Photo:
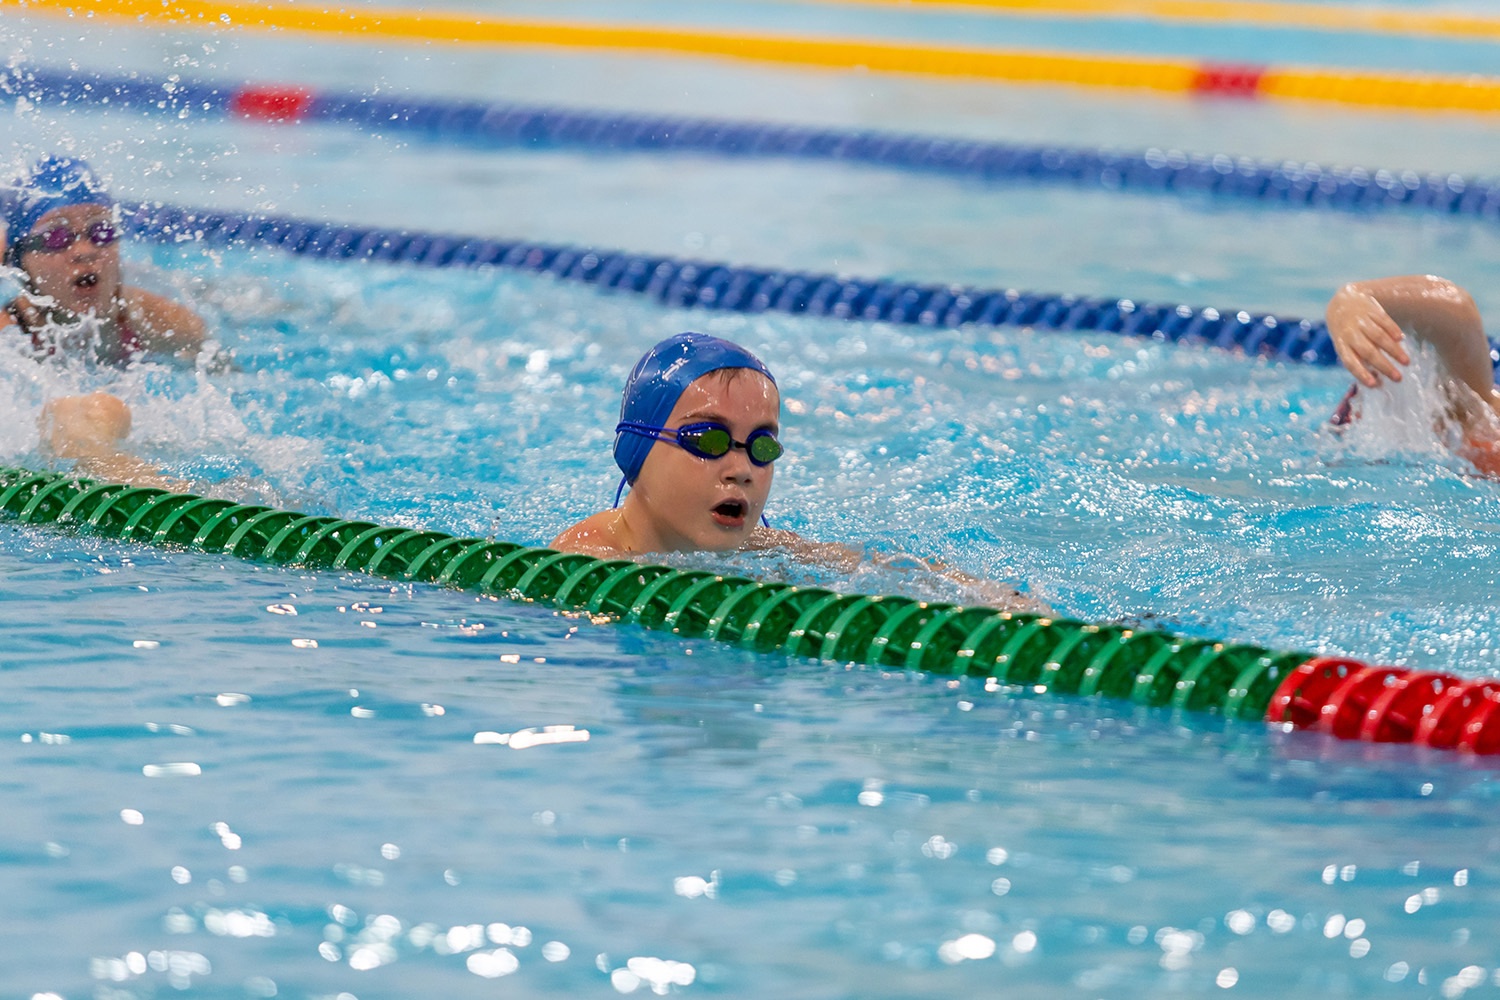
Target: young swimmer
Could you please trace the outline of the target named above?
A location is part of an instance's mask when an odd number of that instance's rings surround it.
[[[1403,368],[1411,363],[1406,335],[1433,346],[1449,378],[1450,415],[1462,431],[1460,453],[1486,475],[1500,475],[1500,436],[1496,419],[1500,411],[1500,390],[1496,389],[1491,347],[1472,296],[1455,283],[1432,274],[1383,278],[1346,284],[1330,300],[1326,313],[1328,329],[1340,360],[1356,379],[1333,421],[1344,425],[1356,414],[1353,407],[1360,386],[1378,388],[1382,377],[1394,382],[1403,380]]]
[[[634,555],[655,552],[784,549],[799,558],[851,572],[867,557],[847,546],[806,541],[792,531],[769,528],[762,516],[773,480],[774,462],[784,453],[779,438],[780,393],[769,369],[748,350],[719,338],[688,332],[661,340],[636,364],[625,384],[613,455],[623,474],[619,492],[632,487],[615,508],[597,513],[563,531],[550,544],[556,550],[602,556]],[[984,601],[1011,610],[1048,612],[1046,605],[1011,588],[926,561],[926,567],[980,595]]]
[[[36,354],[49,357],[61,350],[92,349],[98,361],[121,366],[148,354],[170,355],[185,361],[195,360],[203,347],[206,325],[191,309],[164,297],[123,283],[118,241],[120,235],[115,204],[84,161],[49,157],[38,162],[28,177],[22,178],[8,201],[5,221],[9,242],[3,259],[6,265],[23,271],[25,290],[0,315],[0,331],[9,328],[29,338]]]
[[[0,343],[20,336],[36,358],[64,357],[123,367],[151,353],[194,362],[204,346],[205,324],[193,310],[162,296],[122,283],[117,208],[86,163],[76,159],[47,157],[18,182],[5,201],[3,264],[18,271],[23,291],[0,312]],[[43,447],[61,458],[76,459],[80,473],[144,485],[166,485],[170,482],[121,447],[132,423],[128,406],[114,395],[98,392],[83,396],[60,397],[45,404],[39,421]]]

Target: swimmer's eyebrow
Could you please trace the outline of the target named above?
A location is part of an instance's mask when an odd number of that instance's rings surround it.
[[[691,411],[683,415],[681,419],[683,423],[711,421],[729,425],[729,419],[717,410],[705,409],[698,411]],[[755,429],[766,429],[774,431],[779,431],[779,421],[773,420],[758,425]]]

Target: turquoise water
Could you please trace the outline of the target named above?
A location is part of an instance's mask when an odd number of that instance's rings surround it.
[[[1493,996],[1497,985],[1494,770],[1455,755],[1367,745],[953,680],[760,655],[439,590],[0,526],[0,787],[0,998],[710,995],[816,997]],[[192,300],[239,362],[232,372],[62,370],[0,355],[0,460],[39,465],[32,420],[48,394],[104,385],[131,401],[141,451],[208,490],[314,511],[538,544],[613,496],[608,427],[627,365],[658,336],[693,327],[741,340],[769,359],[783,386],[787,446],[769,513],[776,524],[877,551],[933,554],[972,572],[1018,581],[1077,618],[1158,620],[1175,631],[1481,676],[1496,674],[1498,489],[1434,444],[1420,378],[1341,440],[1320,428],[1347,383],[1339,373],[1108,337],[983,330],[927,331],[796,318],[676,312],[531,276],[312,263],[273,253],[131,247],[133,279]],[[1492,224],[1402,215],[1366,218],[1060,189],[990,187],[826,165],[457,150],[327,129],[184,123],[43,108],[7,112],[2,160],[68,147],[101,164],[122,196],[412,228],[572,242],[755,264],[1314,313],[1342,279],[1400,271],[1439,271],[1470,284],[1488,314],[1500,307],[1488,278],[1500,256]],[[1483,172],[1493,122],[1181,102],[535,54],[442,53],[122,32],[114,39],[6,20],[17,49],[37,58],[82,51],[84,65],[682,111],[1139,147],[1150,145]],[[688,561],[869,591],[963,599],[945,580],[865,565],[846,580],[770,558]],[[877,30],[851,12],[848,34]]]

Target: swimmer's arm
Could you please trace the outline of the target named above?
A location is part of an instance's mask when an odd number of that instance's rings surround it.
[[[163,296],[137,288],[128,286],[121,289],[121,295],[129,324],[137,333],[146,348],[153,352],[171,355],[181,360],[191,362],[196,360],[203,347],[207,334],[206,324],[198,314],[188,307]]]
[[[1433,346],[1451,375],[1488,402],[1497,407],[1493,366],[1481,318],[1472,297],[1459,285],[1431,274],[1385,278],[1346,284],[1331,298],[1327,310],[1328,328],[1340,360],[1359,382],[1372,388],[1379,384],[1380,375],[1397,382],[1402,378],[1400,367],[1410,363],[1410,356],[1403,343],[1405,330]]]
[[[747,548],[760,549],[780,548],[801,561],[818,564],[846,573],[852,572],[867,558],[878,564],[899,568],[915,563],[935,574],[960,585],[976,595],[982,603],[1002,610],[1051,615],[1052,609],[1042,601],[1024,594],[1011,585],[975,576],[932,558],[920,559],[903,555],[889,556],[867,554],[841,544],[807,540],[789,530],[762,528],[753,534]]]

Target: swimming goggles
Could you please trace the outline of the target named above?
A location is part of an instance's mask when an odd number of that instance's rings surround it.
[[[752,431],[743,442],[734,440],[728,426],[715,421],[697,422],[673,429],[629,421],[621,421],[616,428],[616,433],[632,433],[672,443],[696,457],[707,459],[721,459],[736,449],[745,451],[752,464],[758,467],[768,466],[780,457],[785,451],[772,430],[761,428]]]
[[[17,240],[15,245],[18,253],[37,251],[51,253],[61,252],[71,247],[80,239],[86,237],[96,247],[106,247],[116,242],[120,235],[118,230],[112,222],[100,221],[89,225],[84,233],[77,233],[64,226],[57,226],[40,233],[32,234]]]

